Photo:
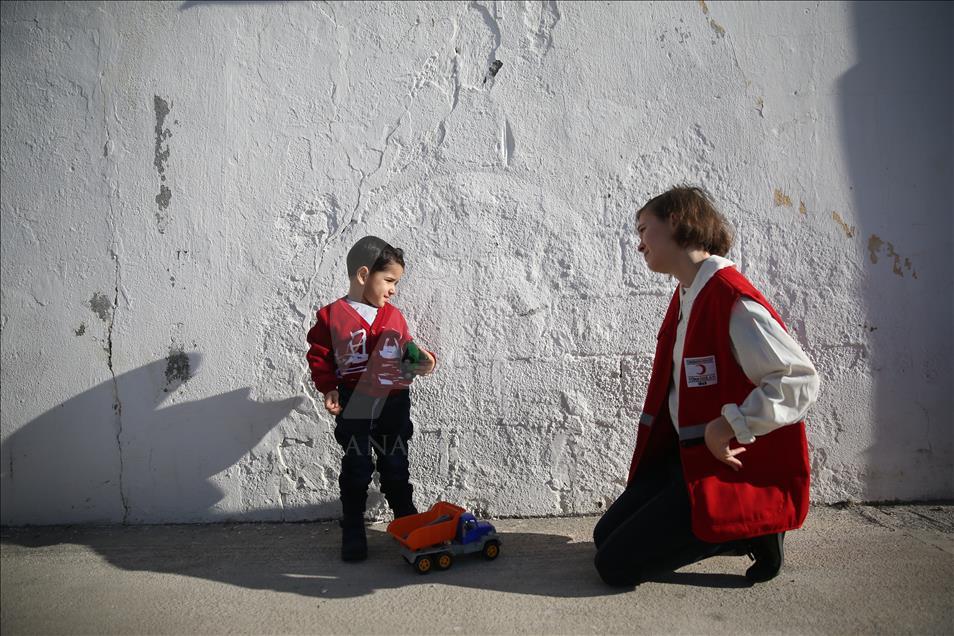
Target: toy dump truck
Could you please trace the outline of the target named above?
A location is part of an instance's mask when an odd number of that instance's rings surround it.
[[[488,560],[493,560],[499,555],[500,541],[493,525],[485,521],[480,521],[460,507],[443,501],[436,503],[429,511],[396,519],[389,524],[387,530],[401,545],[401,555],[422,575],[434,569],[445,570],[451,567],[455,556],[479,552]]]

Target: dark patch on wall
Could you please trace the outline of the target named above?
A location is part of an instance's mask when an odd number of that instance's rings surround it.
[[[171,346],[167,358],[167,364],[165,374],[167,385],[164,389],[164,392],[168,392],[172,386],[188,381],[191,377],[191,368],[188,356],[184,351],[183,347],[179,346]]]
[[[485,75],[483,82],[485,84],[488,79],[495,77],[503,65],[503,62],[499,60],[494,60],[489,69],[488,75]]]
[[[171,102],[167,102],[158,95],[154,95],[154,107],[156,119],[155,134],[154,164],[160,181],[160,189],[155,198],[159,211],[155,213],[160,233],[164,233],[167,216],[161,213],[168,208],[172,195],[172,191],[166,184],[166,169],[170,151],[167,141],[172,135],[171,130],[165,126],[166,118],[169,114],[172,106]]]
[[[77,337],[84,335],[86,330],[86,326],[85,323],[81,323],[80,325],[74,332]]]
[[[172,194],[170,189],[166,185],[162,184],[160,187],[160,192],[156,195],[155,200],[160,210],[164,210],[168,207]],[[158,213],[157,213],[157,218],[162,216]]]
[[[170,152],[167,145],[164,149],[163,144],[171,135],[171,131],[164,127],[166,117],[170,111],[170,104],[158,96],[154,96],[154,107],[156,115],[156,123],[155,132],[156,138],[154,164],[162,182],[166,181],[165,172],[165,164],[169,157]]]
[[[107,296],[100,292],[95,292],[90,301],[90,309],[105,323],[109,323],[112,314],[113,304]]]

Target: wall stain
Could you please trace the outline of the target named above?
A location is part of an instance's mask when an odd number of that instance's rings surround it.
[[[710,18],[708,22],[710,26],[715,33],[718,38],[724,38],[726,33],[725,29],[718,23],[714,20]]]
[[[113,305],[109,298],[104,294],[100,292],[95,292],[90,301],[90,309],[105,323],[110,323]]]
[[[832,218],[842,229],[845,233],[846,237],[851,238],[855,235],[856,231],[855,226],[849,226],[840,216],[836,211],[832,211]]]
[[[166,165],[169,159],[170,151],[167,140],[172,136],[171,130],[165,126],[165,121],[170,112],[172,106],[171,102],[167,102],[158,95],[154,95],[154,108],[156,117],[155,136],[154,165],[160,180],[160,190],[155,199],[159,210],[155,214],[160,233],[164,233],[167,216],[161,213],[168,208],[172,195],[171,189],[166,185]]]
[[[495,60],[490,66],[487,75],[485,75],[482,83],[485,84],[487,83],[488,79],[496,77],[497,74],[502,67],[503,66],[503,62],[499,60]]]
[[[799,211],[802,216],[807,216],[807,209],[804,202],[800,200]]]
[[[711,17],[708,17],[707,20],[710,26],[718,38],[723,38],[726,33],[725,29]],[[709,8],[704,0],[698,0],[704,15],[709,16]]]
[[[74,332],[77,337],[84,335],[86,330],[86,326],[85,323],[81,323],[80,325]]]
[[[167,385],[163,390],[167,392],[174,383],[183,383],[187,381],[191,378],[191,372],[190,361],[182,346],[176,346],[174,345],[170,347],[165,374]]]
[[[917,271],[914,269],[910,258],[903,257],[897,253],[892,243],[885,241],[873,233],[869,238],[868,243],[869,256],[871,263],[877,264],[882,248],[887,247],[886,252],[887,257],[892,258],[892,272],[899,277],[903,277],[905,270],[909,271],[914,279],[918,278]]]
[[[764,119],[764,98],[760,96],[756,99],[756,109],[758,110],[760,117]]]
[[[776,207],[786,206],[787,207],[792,207],[792,202],[789,196],[779,189],[776,188],[774,191],[774,202]]]

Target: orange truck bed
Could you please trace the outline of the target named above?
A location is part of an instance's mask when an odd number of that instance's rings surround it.
[[[464,513],[465,509],[447,502],[440,501],[433,505],[431,509],[425,512],[396,519],[388,525],[387,532],[409,549],[414,551],[423,549],[453,540],[457,531],[459,516]]]

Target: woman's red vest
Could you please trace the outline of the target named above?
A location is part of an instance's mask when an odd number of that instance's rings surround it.
[[[714,457],[704,443],[704,428],[707,423],[719,417],[724,404],[741,404],[755,387],[746,376],[732,354],[729,326],[732,308],[739,298],[747,297],[759,303],[785,328],[778,314],[744,276],[732,266],[716,272],[699,293],[693,304],[688,321],[680,378],[679,407],[679,450],[690,501],[693,533],[701,540],[716,543],[786,531],[800,527],[808,513],[810,472],[804,422],[789,424],[757,438],[739,458],[744,467],[737,472]],[[679,292],[677,288],[657,338],[657,346],[649,388],[638,427],[636,446],[629,473],[629,483],[640,470],[662,459],[668,445],[675,436],[668,412],[668,395],[672,374],[673,354],[680,308]],[[739,445],[733,440],[731,448]]]

